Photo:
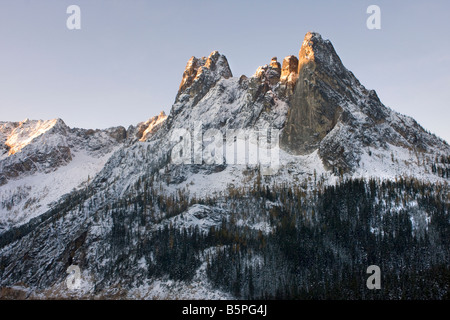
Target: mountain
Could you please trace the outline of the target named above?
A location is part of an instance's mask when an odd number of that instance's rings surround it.
[[[448,153],[448,145],[443,141],[428,133],[410,117],[406,117],[386,108],[380,101],[375,91],[364,88],[352,73],[345,68],[330,42],[323,40],[318,33],[308,33],[305,38],[299,54],[299,80],[295,86],[294,93],[291,97],[291,107],[286,121],[284,134],[282,142],[287,149],[296,154],[308,154],[317,149],[322,160],[327,169],[340,168],[351,172],[361,161],[368,148],[386,150],[398,148],[421,153],[432,154],[444,151],[444,155]]]
[[[25,223],[31,218],[47,211],[52,202],[57,200],[65,194],[84,185],[99,172],[108,158],[126,138],[126,130],[122,127],[100,130],[70,129],[60,118],[47,121],[33,121],[27,120],[20,122],[4,122],[0,124],[0,138],[4,150],[0,158],[0,230],[16,224]]]
[[[3,231],[0,235],[0,282],[2,297],[47,298],[53,297],[112,298],[184,298],[207,299],[236,298],[364,298],[445,298],[450,292],[444,277],[450,273],[448,266],[449,212],[448,183],[450,167],[450,145],[426,131],[415,120],[383,106],[375,91],[364,88],[350,71],[345,68],[330,42],[310,31],[305,37],[298,56],[288,55],[280,64],[276,56],[250,76],[234,77],[225,56],[216,51],[203,58],[192,57],[187,63],[179,89],[169,115],[161,114],[134,126],[95,131],[69,128],[60,120],[1,124],[1,138],[4,143],[1,159]],[[373,263],[379,265],[385,274],[383,291],[369,292],[365,286],[366,268]],[[73,291],[66,286],[67,268],[76,264],[81,270],[81,287]],[[51,197],[31,192],[46,177],[53,177],[46,187]],[[32,198],[42,209],[28,205],[29,211],[20,204]],[[77,177],[63,190],[57,187],[65,184],[70,172]],[[12,207],[27,213],[15,219]],[[80,151],[90,160],[75,162]],[[430,289],[419,292],[418,285],[428,284]],[[82,169],[87,161],[93,161],[90,169]]]
[[[138,139],[143,140],[151,136],[152,132],[159,127],[166,117],[163,111],[160,115],[138,124],[136,128],[132,126],[127,130],[121,126],[101,130],[70,128],[60,118],[46,121],[27,119],[21,122],[0,122],[0,141],[2,148],[0,159],[0,230],[24,223],[50,209],[54,202],[73,190],[85,187],[103,167],[110,156],[122,146]]]

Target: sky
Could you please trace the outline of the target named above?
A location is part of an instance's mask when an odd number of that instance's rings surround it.
[[[216,50],[226,56],[234,76],[251,75],[274,56],[281,62],[284,57],[293,54],[297,56],[305,34],[309,31],[315,31],[331,41],[344,64],[366,88],[375,90],[383,103],[394,110],[413,117],[426,129],[450,142],[449,109],[450,93],[450,0],[431,1],[331,0],[326,1],[196,0],[173,1],[115,0],[0,0],[0,121],[20,121],[26,119],[45,119],[62,118],[70,127],[93,128],[134,125],[164,111],[168,114],[174,101],[187,62],[191,56],[203,57]],[[371,30],[366,27],[367,7],[372,4],[379,5],[381,12],[381,30]],[[81,30],[68,30],[66,23],[70,15],[66,12],[69,5],[78,5],[81,10]]]

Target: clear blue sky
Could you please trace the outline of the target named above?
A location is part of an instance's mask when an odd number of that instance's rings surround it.
[[[280,62],[286,55],[297,54],[306,31],[317,31],[332,42],[346,67],[352,71],[368,89],[375,89],[384,104],[399,112],[412,116],[427,129],[450,142],[449,110],[450,92],[450,1],[367,1],[363,0],[307,1],[216,1],[70,0],[0,0],[0,120],[47,119],[60,117],[71,127],[102,128],[118,125],[128,126],[145,120],[163,110],[169,112],[177,91],[186,62],[192,56],[207,56],[212,50],[218,50],[227,56],[234,76],[252,75],[258,66],[269,63],[272,56],[277,56]],[[66,28],[66,9],[71,3],[81,7],[81,30],[71,31]],[[366,9],[371,3],[381,7],[381,30],[367,30],[366,25]]]

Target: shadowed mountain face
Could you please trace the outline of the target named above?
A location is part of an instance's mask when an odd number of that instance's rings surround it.
[[[397,113],[382,104],[374,91],[365,89],[352,73],[345,68],[330,42],[316,33],[306,33],[298,56],[288,55],[281,63],[274,56],[251,76],[233,77],[225,56],[215,51],[207,57],[190,59],[183,74],[178,93],[169,115],[162,113],[126,130],[122,127],[104,130],[69,129],[62,121],[20,123],[0,123],[0,219],[0,297],[22,295],[32,298],[52,297],[163,298],[213,299],[220,298],[396,298],[418,291],[404,289],[371,294],[357,288],[365,288],[365,279],[356,278],[371,264],[379,263],[393,283],[403,284],[426,273],[425,283],[437,287],[419,297],[443,298],[448,292],[448,285],[432,275],[436,267],[450,273],[446,264],[450,256],[448,245],[448,185],[450,169],[450,148],[446,142],[425,131],[414,119]],[[181,142],[176,130],[196,130],[189,141],[209,129],[216,130],[218,138],[208,138],[192,148],[204,151],[223,140],[228,130],[244,130],[260,132],[268,128],[281,130],[280,162],[275,171],[267,173],[259,164],[208,163],[206,155],[190,163],[178,164],[171,161],[172,151]],[[70,291],[65,284],[67,268],[73,264],[80,266],[82,279],[80,291]],[[404,269],[395,267],[414,265],[404,276]]]

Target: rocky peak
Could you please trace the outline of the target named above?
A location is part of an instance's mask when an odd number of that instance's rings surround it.
[[[60,119],[46,120],[47,121],[37,120],[32,120],[26,119],[23,121],[18,123],[18,125],[11,132],[4,143],[9,149],[9,155],[15,154],[30,143],[34,139],[38,137],[47,132],[57,132],[66,133],[68,128],[64,122]]]
[[[290,100],[291,106],[287,118],[282,144],[292,152],[300,154],[307,154],[318,148],[321,141],[335,126],[342,112],[343,106],[349,103],[356,103],[358,94],[354,90],[359,84],[352,74],[343,66],[332,45],[328,40],[323,40],[320,34],[313,32],[308,32],[305,36],[299,53],[298,70],[298,80],[295,85],[294,92]]]
[[[281,67],[280,63],[277,61],[277,57],[272,57],[270,64],[270,67],[277,69],[280,69]]]
[[[107,135],[108,135],[116,141],[116,142],[121,143],[125,141],[127,137],[127,133],[126,129],[122,126],[119,126],[110,128],[104,130]]]
[[[182,79],[179,89],[179,93],[184,91],[187,88],[192,85],[192,84],[194,80],[197,76],[199,69],[203,61],[203,65],[204,65],[204,61],[193,56],[192,56],[187,63]]]
[[[210,55],[206,60],[205,65],[204,63],[204,68],[208,69],[212,71],[215,71],[217,67],[220,67],[219,62],[219,61],[221,58],[222,57],[218,51],[213,51]],[[225,77],[229,77],[231,76],[231,72],[229,69],[228,63],[226,62],[226,63],[227,67],[225,71],[230,71],[229,74],[224,75]],[[225,58],[225,62],[226,60],[226,59],[223,55],[223,58]]]
[[[277,57],[273,57],[270,64],[269,63],[269,67],[266,73],[267,80],[268,80],[270,85],[272,86],[278,83],[280,79],[281,71],[281,66],[279,62],[277,62]]]
[[[318,45],[319,42],[323,42],[323,40],[320,34],[313,32],[308,32],[305,36],[300,50],[299,52],[300,64],[302,64],[306,61],[313,61],[314,59],[314,55],[315,51],[313,47]]]
[[[225,56],[220,54],[218,51],[213,51],[208,58],[204,57],[201,58],[191,57],[186,66],[175,102],[182,102],[185,97],[198,97],[202,96],[202,92],[206,93],[220,78],[228,78],[233,76],[227,60]],[[182,97],[184,93],[188,96]]]
[[[302,68],[306,65],[310,66],[313,62],[314,67],[318,67],[321,69],[327,69],[327,72],[331,72],[335,73],[339,76],[346,76],[347,69],[343,65],[332,44],[329,40],[324,40],[320,34],[316,32],[309,32],[305,35],[299,54],[299,58],[298,69],[299,73]]]
[[[145,141],[149,139],[161,126],[163,122],[167,119],[167,116],[164,111],[161,111],[159,115],[153,117],[146,121],[143,126],[140,127],[140,129],[137,134],[140,141]]]
[[[356,167],[361,159],[362,148],[378,147],[387,148],[387,144],[410,149],[425,150],[432,150],[435,139],[426,133],[422,128],[406,117],[396,114],[383,105],[373,90],[367,90],[350,71],[345,68],[335,51],[330,41],[322,39],[319,33],[307,32],[299,52],[298,71],[298,79],[295,85],[293,93],[289,98],[289,108],[281,140],[281,146],[286,150],[295,154],[310,154],[317,149],[325,167],[334,171],[338,169],[347,172]],[[282,82],[286,75],[288,71],[283,71]],[[398,121],[393,121],[389,119],[403,119]]]
[[[298,77],[298,58],[293,55],[291,55],[284,58],[281,70],[280,83],[285,86],[288,94],[292,94]]]
[[[268,84],[272,86],[276,85],[280,80],[281,70],[281,66],[279,62],[277,61],[277,57],[273,57],[271,60],[270,64],[258,67],[258,68],[253,76],[254,77],[258,79],[262,84]]]

